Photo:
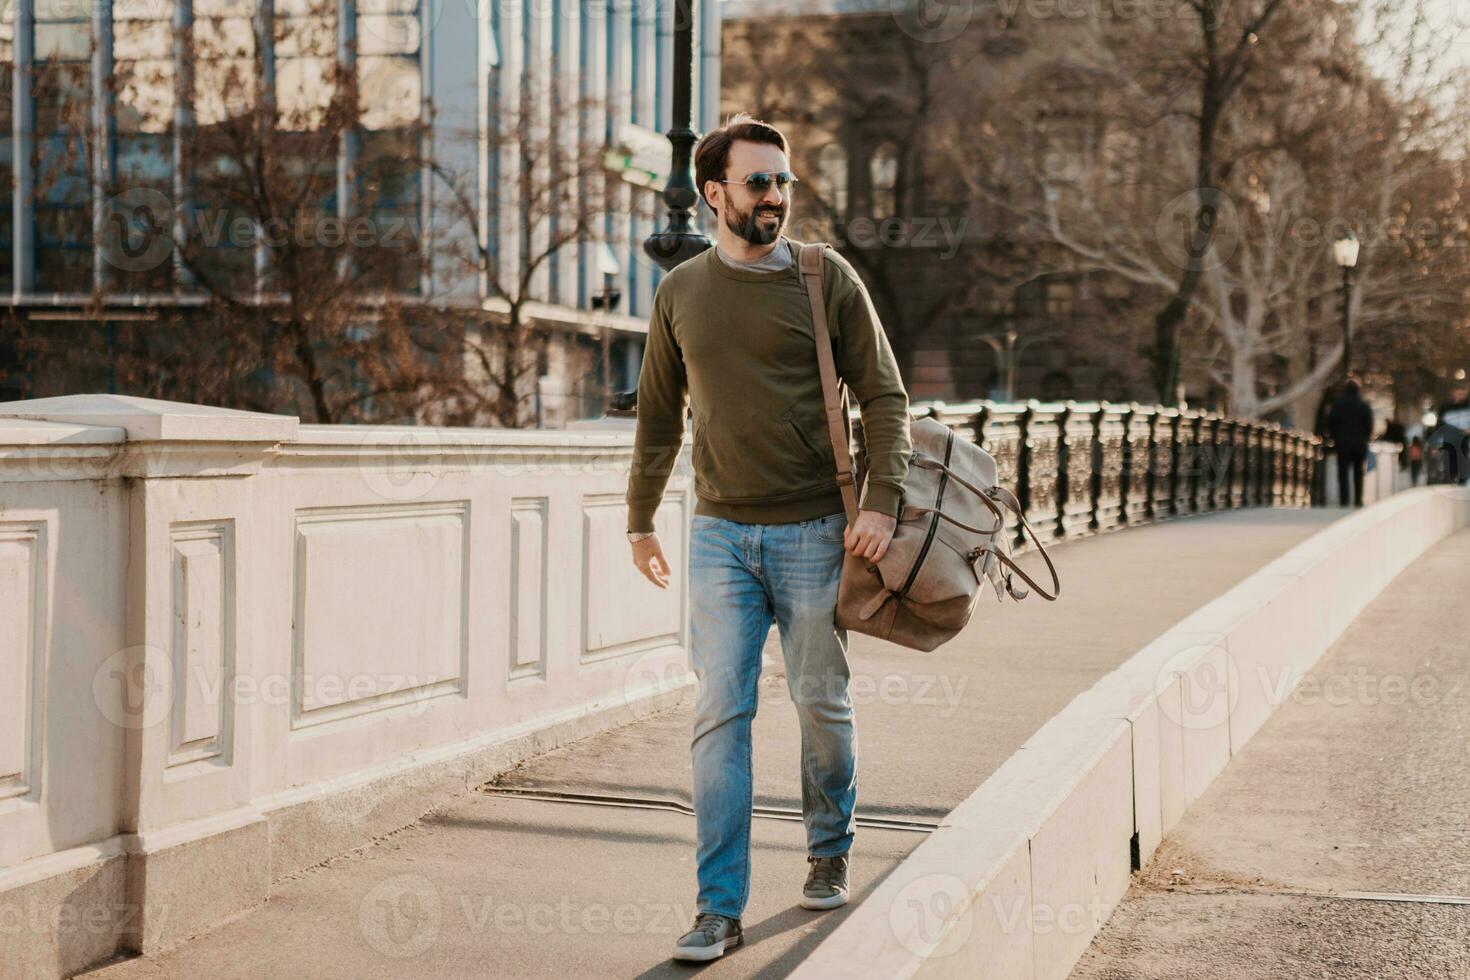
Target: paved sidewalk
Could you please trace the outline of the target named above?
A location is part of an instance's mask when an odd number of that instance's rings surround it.
[[[1470,974],[1470,601],[1470,532],[1468,528],[1447,538],[1403,572],[1356,621],[1183,818],[1136,880],[1073,973],[1074,980],[1357,978],[1377,980],[1465,980]],[[1458,895],[1460,905],[1430,899]]]
[[[280,884],[268,905],[157,959],[123,962],[92,975],[106,978],[383,977],[684,977],[691,971],[668,960],[673,941],[692,921],[695,892],[693,818],[677,813],[514,799],[476,793],[446,805],[404,831]],[[1060,602],[985,600],[965,635],[927,655],[854,635],[850,649],[859,739],[859,815],[934,822],[972,791],[1059,708],[1180,619],[1337,518],[1342,510],[1249,510],[1171,521],[1058,545],[1051,550],[1064,584]],[[508,787],[689,801],[690,708],[685,706],[533,759],[499,781]],[[753,826],[753,877],[745,946],[702,970],[712,976],[784,976],[847,912],[810,913],[796,904],[806,869],[803,827],[798,823],[757,818]],[[799,738],[773,629],[755,727],[756,805],[799,808]],[[853,854],[855,901],[923,839],[919,832],[860,828]]]

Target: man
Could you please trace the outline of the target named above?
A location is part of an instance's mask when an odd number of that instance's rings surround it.
[[[633,562],[651,582],[665,589],[671,569],[654,528],[653,518],[682,442],[685,395],[693,411],[695,509],[690,525],[691,660],[699,685],[691,747],[696,818],[698,896],[694,928],[675,943],[674,957],[687,960],[712,960],[743,941],[740,919],[749,895],[752,797],[751,738],[764,642],[775,619],[802,737],[802,802],[809,858],[801,905],[811,909],[836,908],[848,900],[848,855],[855,833],[856,743],[848,685],[847,632],[833,623],[844,552],[877,562],[891,542],[911,447],[906,389],[870,298],[849,262],[829,250],[824,271],[825,299],[836,369],[861,406],[867,468],[857,519],[848,527],[825,414],[810,305],[794,259],[797,244],[782,233],[790,213],[792,184],[786,139],[777,129],[741,113],[704,137],[695,150],[696,186],[717,217],[717,246],[673,269],[658,285],[638,387],[635,450],[627,494]]]
[[[1449,401],[1440,405],[1437,413],[1438,425],[1427,441],[1427,451],[1433,457],[1435,465],[1431,469],[1430,483],[1442,478],[1444,482],[1470,484],[1470,431],[1470,388],[1462,383],[1452,389]]]
[[[1356,378],[1349,376],[1344,383],[1342,392],[1333,402],[1327,418],[1327,433],[1331,438],[1336,449],[1340,506],[1349,506],[1347,476],[1350,468],[1353,474],[1353,494],[1351,507],[1363,507],[1363,485],[1367,452],[1374,425],[1373,411],[1360,394],[1360,387]]]

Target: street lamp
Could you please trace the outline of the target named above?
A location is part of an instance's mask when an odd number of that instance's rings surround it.
[[[1021,352],[1036,341],[1047,339],[1049,335],[1039,334],[1022,339],[1013,325],[1008,323],[1005,332],[999,336],[988,334],[978,334],[978,339],[989,345],[996,353],[1005,389],[1005,401],[1014,403],[1016,395],[1016,374]]]
[[[643,243],[644,253],[667,272],[711,247],[712,243],[708,237],[693,230],[693,216],[700,197],[694,183],[692,168],[692,153],[696,138],[691,122],[693,47],[693,0],[675,0],[673,5],[674,27],[673,58],[672,127],[666,134],[672,145],[672,157],[668,180],[662,195],[668,214],[668,224],[664,231],[650,235]],[[609,414],[631,415],[636,413],[637,387],[630,391],[614,393],[609,400]],[[707,14],[710,5],[701,3],[702,16]]]
[[[621,298],[621,292],[613,285],[621,270],[621,266],[612,250],[605,242],[599,246],[597,267],[603,278],[602,292],[591,297],[592,308],[610,314],[615,310]],[[611,406],[613,395],[611,373],[611,345],[612,325],[603,322],[600,333],[601,361],[604,412]]]
[[[1351,272],[1358,262],[1360,247],[1360,241],[1349,231],[1333,242],[1333,256],[1336,263],[1342,270],[1342,325],[1343,347],[1342,373],[1345,378],[1351,373]]]
[[[666,272],[708,249],[712,244],[707,236],[692,230],[692,220],[699,197],[694,184],[691,162],[695,135],[691,127],[693,37],[692,0],[674,0],[673,84],[672,127],[667,134],[672,146],[672,161],[667,184],[663,192],[663,200],[668,210],[668,225],[664,231],[650,235],[644,242],[644,252]]]

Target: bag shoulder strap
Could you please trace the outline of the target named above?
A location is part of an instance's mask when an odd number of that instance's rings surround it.
[[[856,521],[858,513],[854,477],[844,423],[842,401],[839,395],[825,305],[823,276],[827,243],[803,243],[798,252],[798,267],[810,301],[816,347],[829,433],[836,463],[836,479],[842,493],[846,514],[850,524]]]

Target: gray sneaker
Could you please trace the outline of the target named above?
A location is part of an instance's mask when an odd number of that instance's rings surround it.
[[[673,958],[679,960],[706,961],[718,958],[727,950],[743,943],[743,932],[739,921],[716,913],[702,912],[697,914],[693,929],[679,938],[674,947]]]
[[[808,856],[809,871],[804,887],[801,902],[802,907],[815,910],[827,910],[847,904],[849,898],[848,877],[848,853],[825,857]]]

